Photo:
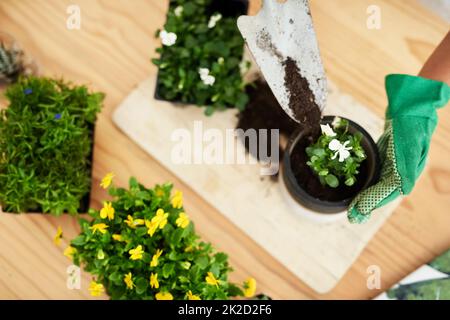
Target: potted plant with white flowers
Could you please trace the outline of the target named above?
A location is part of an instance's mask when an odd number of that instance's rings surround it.
[[[171,0],[164,29],[157,31],[156,35],[161,39],[162,46],[156,50],[160,57],[151,60],[158,68],[158,76],[155,97],[173,102],[190,103],[205,107],[205,113],[210,116],[214,111],[234,107],[243,110],[248,102],[248,97],[245,91],[245,84],[242,75],[249,67],[249,62],[243,62],[244,43],[236,24],[237,17],[246,13],[249,1],[241,0],[224,1],[218,0],[203,0],[199,1]]]
[[[90,220],[79,218],[81,232],[63,252],[77,265],[81,265],[94,277],[88,288],[93,296],[99,296],[105,293],[112,299],[185,300],[227,299],[231,297],[241,296],[249,298],[254,297],[256,289],[256,279],[249,278],[241,285],[234,284],[227,279],[231,269],[226,254],[214,250],[211,244],[200,240],[193,223],[183,207],[183,194],[179,191],[172,192],[172,184],[158,185],[150,190],[131,177],[128,189],[114,187],[112,174],[108,174],[102,181],[101,186],[108,190],[113,199],[109,201],[105,201],[101,210],[89,210]]]
[[[377,146],[367,131],[353,121],[340,117],[326,116],[321,119],[320,132],[317,136],[304,128],[300,129],[292,135],[287,145],[283,159],[282,172],[282,183],[299,212],[313,214],[318,219],[322,218],[326,220],[333,219],[344,216],[350,203],[359,192],[378,181],[380,172],[380,161]],[[306,211],[299,208],[308,208]]]

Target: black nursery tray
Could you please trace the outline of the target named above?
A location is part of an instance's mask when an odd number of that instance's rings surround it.
[[[246,15],[248,12],[249,4],[249,0],[226,0],[228,1],[220,0],[213,0],[209,10],[211,14],[215,12],[219,12],[225,17],[238,17],[242,15]],[[159,77],[159,68],[158,70],[156,84],[155,88],[154,99],[162,101],[168,101],[180,105],[189,104],[193,104],[193,102],[184,102],[178,99],[169,100],[162,97],[159,93],[159,86],[160,82]],[[169,4],[169,8],[175,4],[171,1]]]

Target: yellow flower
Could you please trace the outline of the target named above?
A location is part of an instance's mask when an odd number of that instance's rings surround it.
[[[184,229],[185,228],[189,225],[190,221],[188,216],[183,212],[182,211],[179,215],[179,216],[176,221],[176,225],[179,227]]]
[[[159,249],[158,248],[155,254],[154,254],[150,263],[150,267],[156,267],[158,264],[158,260],[161,255],[163,251]]]
[[[192,292],[190,289],[187,294],[188,300],[201,300],[201,298],[197,295],[192,294]]]
[[[178,191],[175,191],[174,197],[172,199],[172,204],[173,208],[179,209],[182,208],[183,204],[183,194],[182,192],[177,190]]]
[[[77,249],[71,246],[68,246],[64,251],[64,256],[69,257],[67,258],[72,259],[74,254],[75,254],[77,250],[75,250]]]
[[[111,202],[104,202],[103,207],[100,212],[100,216],[103,220],[104,219],[108,218],[109,220],[113,220],[114,218],[115,209],[112,206]]]
[[[152,237],[153,235],[156,231],[158,227],[158,223],[156,222],[146,220],[145,223],[145,224],[148,229],[148,234]]]
[[[145,223],[148,229],[148,233],[151,237],[155,233],[158,228],[163,229],[164,227],[167,223],[167,219],[169,215],[168,213],[165,213],[163,209],[158,209],[155,216],[150,220],[152,221],[145,221]]]
[[[107,189],[111,184],[114,177],[115,177],[114,173],[110,172],[112,173],[108,173],[102,180],[100,184],[100,185],[103,189]]]
[[[132,260],[138,260],[142,259],[142,257],[144,252],[142,248],[142,245],[139,245],[134,249],[129,250],[130,258]]]
[[[166,292],[160,292],[155,295],[156,300],[173,300],[173,296],[170,293]]]
[[[135,219],[130,215],[127,216],[127,220],[125,220],[125,222],[129,227],[134,229],[135,227],[140,225],[144,225],[144,223],[145,223],[143,219]]]
[[[118,234],[113,234],[112,237],[113,239],[120,242],[124,241],[122,235]]]
[[[212,272],[208,272],[207,275],[207,277],[205,279],[207,283],[207,284],[212,285],[218,286],[219,285],[219,281],[217,280]]]
[[[256,280],[253,278],[249,278],[245,281],[244,282],[244,295],[245,297],[250,298],[254,296],[255,295],[256,287]]]
[[[105,234],[107,231],[108,226],[106,224],[102,223],[97,223],[99,224],[95,224],[92,226],[88,228],[92,230],[94,235],[96,231],[99,231],[100,233]]]
[[[150,284],[151,288],[155,288],[158,289],[159,287],[158,275],[157,273],[155,274],[151,273],[150,278]]]
[[[160,229],[163,229],[164,227],[167,223],[167,219],[169,215],[168,213],[165,213],[163,209],[158,209],[155,216],[152,218],[152,222],[157,223]]]
[[[61,240],[63,232],[61,226],[58,226],[57,231],[54,237],[53,241],[55,245],[59,246],[61,244]]]
[[[135,287],[134,283],[132,279],[132,274],[130,271],[129,273],[125,275],[124,280],[125,283],[128,289],[133,289]]]
[[[89,286],[89,290],[91,295],[95,297],[98,296],[100,296],[104,291],[104,286],[101,284],[94,281],[92,281]]]

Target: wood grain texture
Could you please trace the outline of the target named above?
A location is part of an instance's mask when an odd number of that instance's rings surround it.
[[[258,280],[259,290],[276,298],[291,299],[334,298],[362,299],[375,297],[380,291],[366,289],[366,267],[375,264],[382,269],[382,289],[387,288],[420,265],[442,252],[450,246],[450,165],[450,111],[448,107],[439,111],[440,121],[430,151],[429,170],[421,179],[413,192],[377,234],[334,290],[324,296],[316,294],[209,205],[199,196],[127,138],[112,124],[111,117],[113,110],[137,84],[157,72],[149,60],[159,43],[152,35],[164,23],[167,0],[76,0],[82,12],[81,30],[67,30],[66,25],[66,7],[74,1],[60,0],[2,0],[0,4],[0,29],[14,35],[31,56],[36,58],[45,76],[62,76],[75,82],[89,84],[92,88],[106,93],[105,107],[97,123],[92,206],[98,207],[105,194],[98,186],[100,178],[108,171],[115,171],[118,185],[125,186],[130,176],[136,176],[147,185],[171,181],[185,193],[186,207],[202,236],[215,244],[218,249],[228,252],[235,270],[231,279],[239,281],[251,274]],[[336,1],[312,0],[311,9],[327,74],[341,89],[382,116],[386,103],[383,84],[384,76],[389,73],[417,73],[425,60],[449,29],[449,25],[413,1],[405,0],[340,0]],[[0,215],[0,298],[75,299],[90,298],[86,290],[90,275],[84,275],[81,291],[69,291],[65,286],[68,261],[61,253],[63,248],[55,247],[51,240],[58,224],[63,227],[67,241],[76,234],[76,222],[70,216],[59,219],[49,217]],[[382,11],[382,30],[367,30],[366,25],[366,8],[372,4],[379,5]],[[253,13],[259,7],[259,1],[252,1]]]

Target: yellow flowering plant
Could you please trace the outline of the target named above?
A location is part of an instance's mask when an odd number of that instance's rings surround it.
[[[81,232],[71,243],[64,253],[78,265],[82,266],[95,277],[91,290],[92,294],[99,295],[104,291],[113,299],[126,299],[173,300],[227,299],[238,296],[252,297],[257,283],[253,280],[238,286],[228,281],[228,275],[231,270],[226,253],[215,251],[210,243],[202,242],[195,231],[194,225],[183,207],[183,196],[181,192],[172,192],[172,184],[159,185],[152,189],[147,188],[131,177],[128,189],[118,188],[110,181],[105,185],[113,199],[103,203],[103,209],[88,211],[93,220],[79,219]]]

